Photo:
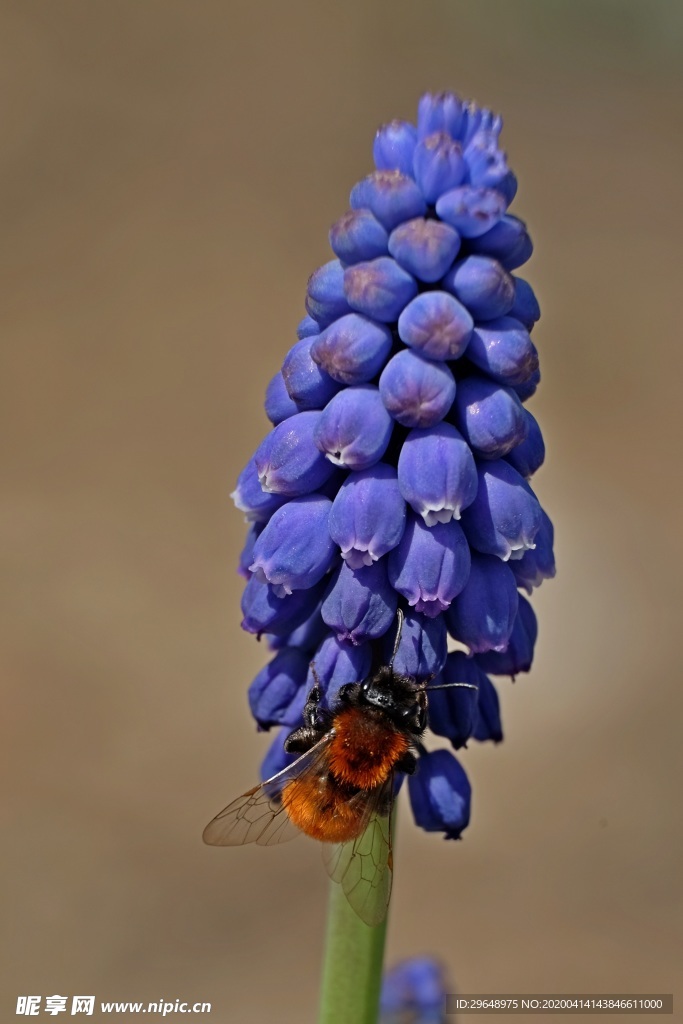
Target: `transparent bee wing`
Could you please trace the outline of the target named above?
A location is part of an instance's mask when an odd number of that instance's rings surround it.
[[[255,843],[259,845],[274,845],[289,841],[302,833],[291,821],[281,801],[280,795],[284,786],[323,770],[326,760],[326,749],[332,734],[328,733],[292,764],[261,784],[246,792],[224,808],[204,829],[203,840],[206,844],[216,846],[233,846]]]
[[[323,860],[330,878],[341,885],[349,904],[366,925],[374,926],[382,922],[386,915],[391,892],[393,873],[393,860],[391,834],[391,820],[393,804],[393,776],[383,785],[374,790],[360,793],[352,799],[365,801],[364,828],[356,838],[345,843],[332,845],[323,844]]]

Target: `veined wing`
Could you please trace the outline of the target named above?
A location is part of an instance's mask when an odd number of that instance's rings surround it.
[[[254,843],[261,845],[273,845],[289,841],[302,833],[291,821],[281,801],[280,795],[285,785],[297,783],[326,770],[327,749],[332,733],[327,733],[308,751],[303,754],[289,766],[259,785],[246,792],[224,808],[204,829],[203,841],[211,846],[233,846]]]
[[[365,924],[374,926],[382,922],[386,916],[391,892],[393,873],[393,860],[391,830],[391,820],[394,794],[393,772],[386,783],[375,790],[364,791],[351,799],[365,801],[363,829],[355,839],[342,844],[331,845],[323,844],[323,860],[330,877],[340,884],[351,906]]]

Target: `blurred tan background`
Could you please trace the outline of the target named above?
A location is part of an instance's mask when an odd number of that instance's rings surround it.
[[[682,9],[677,4],[516,0],[323,3],[21,1],[2,5],[0,30],[2,338],[1,652],[4,712],[2,1021],[13,1019],[17,994],[94,994],[99,999],[208,1000],[215,1021],[294,1024],[315,1019],[326,882],[316,846],[303,840],[278,850],[210,851],[199,842],[202,826],[224,803],[253,783],[267,739],[256,735],[246,710],[245,689],[267,652],[239,629],[240,582],[234,570],[245,526],[227,498],[240,469],[268,427],[260,406],[265,385],[293,340],[309,273],[328,257],[327,228],[345,209],[349,187],[369,169],[376,125],[395,116],[412,117],[423,90],[452,88],[504,112],[504,142],[521,184],[513,210],[528,220],[537,250],[527,271],[544,309],[536,335],[545,380],[531,407],[541,420],[550,453],[536,486],[556,525],[559,575],[535,596],[542,630],[533,674],[501,688],[507,741],[498,748],[472,746],[462,758],[474,784],[474,816],[464,842],[449,845],[415,830],[406,807],[402,810],[388,956],[435,952],[464,992],[681,992],[683,826],[680,807],[683,613],[680,323]]]

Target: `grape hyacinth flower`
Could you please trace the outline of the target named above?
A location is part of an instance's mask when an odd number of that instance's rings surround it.
[[[407,615],[395,667],[419,680],[473,679],[478,690],[437,691],[430,700],[433,730],[459,750],[469,737],[501,739],[497,694],[488,675],[513,676],[530,668],[536,636],[536,616],[518,589],[529,591],[554,574],[552,526],[529,482],[545,455],[540,428],[524,404],[538,383],[538,354],[530,335],[541,313],[530,284],[514,273],[532,253],[525,222],[508,212],[517,184],[499,145],[501,119],[450,94],[426,95],[420,101],[416,126],[396,120],[378,131],[373,151],[376,168],[351,190],[350,208],[329,231],[334,257],[311,275],[306,296],[307,316],[266,393],[266,411],[274,426],[240,476],[233,500],[253,525],[241,568],[249,577],[243,603],[245,630],[270,634],[274,657],[253,682],[249,702],[260,728],[293,724],[308,674],[303,662],[314,662],[328,702],[343,681],[356,681],[369,666],[387,658],[399,605]],[[470,787],[463,769],[450,752],[424,754],[409,790],[417,824],[448,836],[459,835],[469,820]],[[466,653],[447,655],[447,635]],[[340,681],[338,668],[343,654],[349,677]]]
[[[242,604],[244,630],[267,637],[273,656],[251,685],[248,701],[259,728],[280,727],[262,768],[271,773],[291,762],[282,739],[299,724],[313,663],[327,707],[343,684],[359,681],[391,657],[399,608],[405,618],[393,668],[419,682],[464,687],[434,691],[429,704],[430,729],[459,752],[469,740],[499,742],[503,736],[495,677],[515,676],[531,668],[538,624],[527,594],[555,573],[552,525],[529,482],[546,457],[540,427],[526,405],[540,383],[539,354],[531,336],[541,312],[530,283],[516,274],[534,249],[524,220],[509,212],[518,184],[499,142],[502,120],[490,111],[446,93],[421,97],[416,124],[394,120],[378,130],[373,149],[375,168],[350,190],[349,208],[330,229],[331,259],[311,275],[305,297],[306,314],[266,391],[265,409],[272,426],[238,480],[233,499],[250,526],[239,569],[247,578]],[[415,821],[423,829],[458,839],[471,818],[471,786],[460,760],[449,750],[423,748],[408,788]]]

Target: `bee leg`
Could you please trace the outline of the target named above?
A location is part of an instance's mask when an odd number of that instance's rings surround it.
[[[303,753],[310,749],[328,730],[330,726],[330,716],[320,705],[322,690],[320,683],[314,668],[311,665],[316,682],[309,692],[302,715],[305,724],[290,734],[285,741],[285,749],[289,752],[298,752]]]
[[[399,758],[394,767],[408,775],[414,774],[417,766],[418,755],[416,751],[410,748]]]
[[[309,726],[304,725],[290,733],[284,743],[285,750],[289,753],[304,753],[310,749],[321,737],[320,731]]]

